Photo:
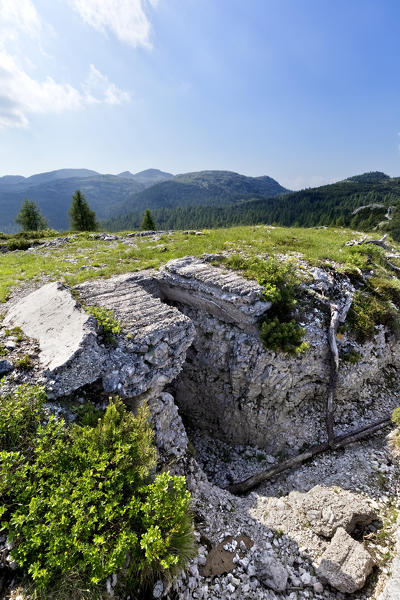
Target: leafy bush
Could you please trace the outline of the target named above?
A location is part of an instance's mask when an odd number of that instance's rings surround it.
[[[20,386],[15,395],[4,398],[0,408],[0,465],[1,471],[0,490],[2,529],[13,543],[12,558],[30,575],[39,591],[58,590],[64,589],[72,574],[86,590],[98,590],[109,576],[118,572],[120,582],[137,594],[147,581],[153,581],[156,575],[169,573],[184,564],[194,551],[192,527],[189,511],[190,496],[183,477],[172,476],[167,472],[155,475],[156,455],[146,407],[142,407],[136,416],[127,411],[119,399],[111,400],[104,414],[94,426],[76,423],[70,426],[52,416],[46,419],[43,407],[45,395],[41,388]]]
[[[103,339],[105,344],[112,346],[116,346],[116,336],[121,330],[120,325],[116,319],[112,310],[105,308],[93,306],[86,306],[85,309],[90,314],[95,317],[100,329],[100,334]]]
[[[248,277],[255,278],[263,288],[262,294],[265,301],[271,302],[272,306],[260,320],[260,337],[267,348],[277,351],[279,350],[289,354],[298,354],[306,350],[310,346],[302,340],[306,330],[300,326],[295,319],[291,318],[296,305],[295,292],[299,282],[292,263],[288,262],[284,263],[275,259],[263,260],[256,258],[247,260],[238,255],[234,255],[225,260],[229,267],[242,270]]]

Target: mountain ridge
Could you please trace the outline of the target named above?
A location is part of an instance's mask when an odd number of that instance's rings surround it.
[[[48,220],[50,226],[56,229],[67,229],[69,225],[67,215],[73,193],[78,189],[83,193],[99,219],[106,219],[135,210],[143,211],[147,208],[152,208],[204,205],[210,203],[216,206],[229,205],[251,198],[272,197],[288,191],[275,180],[267,176],[251,177],[228,171],[203,171],[181,174],[176,176],[156,169],[148,169],[134,174],[128,171],[113,175],[82,169],[61,169],[56,171],[38,174],[23,179],[18,176],[6,176],[0,179],[0,230],[9,231],[16,231],[14,219],[24,198],[34,201]],[[18,177],[12,184],[9,177]]]

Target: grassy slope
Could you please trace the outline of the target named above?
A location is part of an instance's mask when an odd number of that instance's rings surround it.
[[[374,254],[374,262],[379,262],[381,249],[375,246],[346,247],[345,242],[357,236],[353,231],[337,228],[322,229],[308,228],[274,228],[262,226],[210,230],[199,236],[175,232],[170,235],[163,235],[160,240],[152,241],[148,238],[131,238],[136,248],[117,241],[101,241],[92,239],[86,234],[78,234],[72,242],[58,248],[39,248],[34,251],[15,251],[0,255],[0,301],[6,301],[12,287],[28,280],[61,280],[72,285],[91,279],[150,268],[157,268],[171,259],[189,255],[198,256],[204,253],[219,253],[223,251],[239,252],[243,256],[270,256],[284,254],[299,254],[311,264],[319,264],[327,260],[332,260],[340,264],[344,270],[354,270],[354,267],[366,268],[368,255]]]

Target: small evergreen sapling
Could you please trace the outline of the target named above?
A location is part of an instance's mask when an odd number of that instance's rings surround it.
[[[150,210],[146,208],[141,225],[141,229],[145,231],[152,231],[156,229],[156,226],[152,215]]]
[[[98,228],[95,212],[91,210],[83,194],[78,189],[72,197],[72,203],[69,212],[71,230],[78,231],[96,231]]]
[[[39,209],[36,204],[32,201],[25,199],[18,214],[15,219],[15,222],[20,225],[23,231],[37,231],[41,230],[46,229],[47,225],[47,221],[41,214]]]

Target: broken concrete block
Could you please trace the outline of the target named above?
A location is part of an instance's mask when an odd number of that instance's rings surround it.
[[[330,544],[322,556],[320,564],[317,571],[319,578],[324,582],[328,582],[331,586],[344,593],[352,593],[362,588],[368,576],[371,572],[374,566],[374,561],[370,554],[366,551],[362,544],[350,537],[344,529],[340,527],[337,530]]]

